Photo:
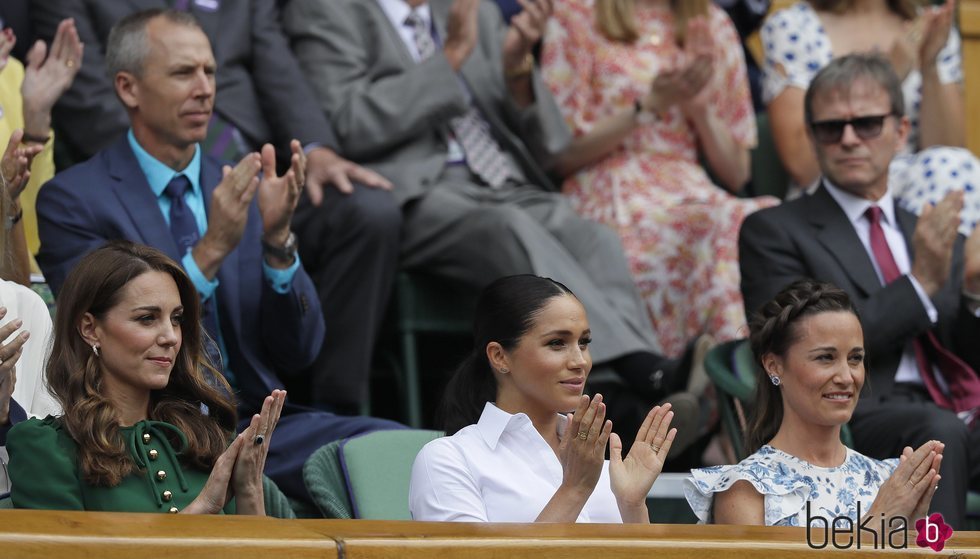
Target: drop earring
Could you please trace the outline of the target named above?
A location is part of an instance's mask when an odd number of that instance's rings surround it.
[[[101,356],[100,355],[99,347],[97,344],[93,344],[92,347],[93,352],[94,354],[97,358]]]

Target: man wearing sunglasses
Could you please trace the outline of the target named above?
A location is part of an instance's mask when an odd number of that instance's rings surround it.
[[[865,333],[867,387],[850,421],[857,451],[876,458],[898,457],[906,446],[914,447],[933,439],[945,442],[940,483],[931,508],[942,513],[951,526],[964,526],[966,491],[980,489],[980,429],[976,422],[980,398],[980,317],[980,234],[976,230],[968,239],[957,234],[964,193],[955,191],[917,217],[899,206],[889,191],[889,163],[905,143],[909,129],[899,81],[887,60],[877,55],[861,54],[836,58],[813,79],[805,96],[805,117],[823,177],[815,191],[800,199],[752,215],[744,222],[739,240],[742,287],[747,312],[753,312],[791,281],[806,277],[832,282],[849,292],[859,309]]]

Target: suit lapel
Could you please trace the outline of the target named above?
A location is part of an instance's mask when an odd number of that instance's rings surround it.
[[[109,173],[113,180],[111,186],[123,209],[129,216],[135,229],[140,235],[139,241],[146,245],[153,246],[163,251],[171,258],[179,262],[180,256],[168,225],[161,211],[156,197],[151,189],[141,168],[128,143],[127,135],[123,135],[108,151],[108,161]]]
[[[240,313],[242,306],[239,301],[241,291],[239,279],[242,275],[239,269],[241,264],[240,249],[237,248],[227,255],[220,266],[217,276],[219,283],[220,296],[218,302],[221,308],[219,315],[228,317],[230,324],[236,328],[240,321]],[[206,213],[210,216],[210,204],[215,189],[222,179],[222,174],[219,165],[209,157],[203,155],[202,160],[200,182],[204,197]],[[226,336],[228,325],[222,321],[221,326]]]
[[[881,284],[870,257],[865,249],[852,224],[844,212],[822,185],[814,194],[807,198],[809,219],[812,225],[817,229],[816,238],[838,262],[840,267],[866,295],[881,290]]]

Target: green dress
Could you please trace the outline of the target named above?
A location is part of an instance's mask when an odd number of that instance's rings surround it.
[[[138,468],[114,487],[97,487],[84,482],[79,469],[76,444],[59,418],[49,416],[43,420],[33,419],[15,425],[8,434],[7,447],[10,458],[8,468],[12,485],[11,498],[14,508],[130,512],[179,512],[196,498],[206,483],[210,473],[182,465],[179,458],[181,449],[173,449],[167,435],[175,436],[183,443],[186,439],[178,428],[169,423],[147,420],[120,429],[127,449]],[[234,513],[234,504],[228,503],[224,512]]]

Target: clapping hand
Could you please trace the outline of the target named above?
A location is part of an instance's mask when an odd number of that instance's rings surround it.
[[[611,489],[617,500],[624,522],[640,522],[648,519],[645,501],[650,489],[662,470],[677,430],[669,427],[674,414],[670,410],[671,404],[653,407],[647,415],[626,458],[622,457],[622,441],[616,433],[612,433],[610,439],[610,471]]]
[[[231,481],[232,489],[235,493],[238,514],[265,515],[262,478],[271,438],[279,420],[287,392],[283,390],[274,390],[265,399],[259,414],[254,414],[251,423],[242,434],[244,441],[235,463]]]
[[[554,6],[553,0],[517,0],[523,10],[511,19],[509,28],[505,38],[503,50],[504,68],[512,68],[518,66],[540,40],[544,33],[548,20],[553,12]]]
[[[290,223],[299,198],[300,186],[305,178],[306,157],[298,140],[292,140],[291,145],[292,154],[290,169],[281,177],[276,175],[276,158],[274,146],[266,143],[261,150],[262,177],[258,189],[258,205],[263,224],[263,234],[267,241],[276,246],[280,246],[285,243],[290,231]]]
[[[935,206],[925,205],[917,221],[912,240],[914,258],[911,267],[911,273],[929,296],[933,296],[947,281],[952,265],[954,244],[956,240],[960,223],[960,215],[964,202],[964,192],[955,190],[949,192]],[[972,269],[980,275],[980,254],[972,255],[968,251],[965,255],[967,290],[971,284],[980,282],[980,277],[971,279]]]
[[[44,146],[40,144],[22,144],[24,133],[23,129],[16,129],[11,135],[5,150],[0,160],[0,184],[6,188],[11,200],[16,201],[28,184],[31,174],[31,168],[34,157],[42,151]]]
[[[947,42],[952,25],[955,4],[955,0],[947,0],[942,6],[929,8],[918,18],[922,20],[921,28],[922,38],[919,48],[919,61],[921,68],[935,67],[939,54]]]
[[[907,447],[900,458],[900,463],[892,474],[881,486],[868,514],[876,517],[883,513],[885,517],[902,516],[906,518],[918,518],[917,514],[923,511],[927,511],[940,477],[938,473],[944,445],[937,441],[928,441],[913,452]]]
[[[72,19],[65,19],[59,24],[51,44],[50,53],[44,41],[37,41],[26,55],[27,64],[21,88],[25,129],[32,137],[48,137],[50,127],[51,111],[56,101],[71,85],[81,66],[84,49]]]
[[[675,55],[654,79],[649,92],[642,102],[646,111],[661,113],[675,105],[679,106],[688,118],[693,114],[704,109],[707,99],[707,85],[712,77],[714,65],[714,44],[707,21],[699,16],[688,21],[684,50]]]
[[[591,495],[600,476],[604,461],[605,447],[611,433],[612,423],[605,420],[605,405],[602,401],[602,394],[597,394],[591,402],[587,395],[583,395],[575,412],[569,414],[566,428],[559,445],[558,457],[563,469],[562,485],[581,496]]]
[[[16,382],[16,365],[23,352],[23,346],[29,338],[29,332],[25,331],[18,334],[9,342],[4,343],[15,332],[24,325],[20,319],[14,319],[0,328],[0,354],[0,425],[6,424],[9,419],[9,408],[10,402]],[[7,308],[0,307],[0,320],[7,315]]]

